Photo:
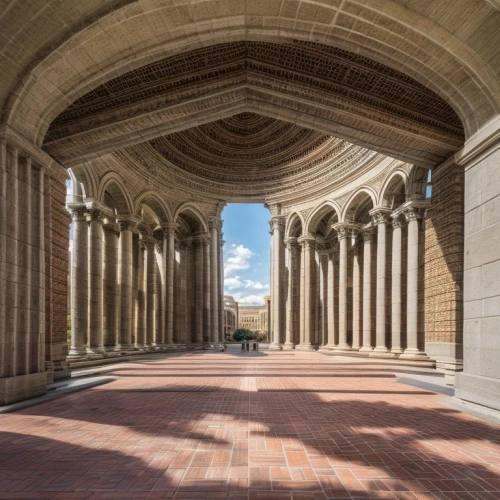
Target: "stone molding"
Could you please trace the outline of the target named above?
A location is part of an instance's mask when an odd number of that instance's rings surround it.
[[[369,213],[372,218],[375,225],[382,224],[389,225],[389,219],[392,215],[392,210],[388,208],[384,207],[374,207]]]

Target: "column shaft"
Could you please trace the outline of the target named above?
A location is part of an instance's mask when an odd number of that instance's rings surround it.
[[[327,329],[325,341],[326,342],[325,347],[330,349],[335,347],[335,301],[334,299],[335,285],[334,281],[335,277],[334,263],[335,265],[335,254],[331,251],[328,255],[327,272],[327,289],[328,287],[327,296]]]
[[[372,272],[371,268],[372,262],[371,258],[372,240],[372,234],[371,229],[363,232],[364,245],[363,266],[363,342],[359,352],[371,352],[373,349],[371,337],[372,335]]]
[[[148,348],[152,347],[155,341],[154,333],[155,325],[155,290],[156,272],[155,274],[156,261],[154,249],[154,239],[146,239],[145,258],[145,262],[146,270],[145,268],[146,282],[146,325],[145,344]]]
[[[147,275],[146,269],[147,263],[147,242],[142,238],[138,243],[137,278],[137,310],[136,327],[135,344],[137,348],[143,350],[146,343],[147,317],[147,283],[146,285]]]
[[[212,316],[211,325],[212,329],[211,334],[211,342],[219,342],[219,270],[219,236],[218,221],[212,221],[210,232],[211,236],[210,241],[210,286],[211,312]]]
[[[103,341],[103,301],[104,297],[103,286],[103,213],[95,209],[89,209],[89,312],[89,341],[87,351],[90,354],[99,354],[104,352]]]
[[[120,350],[129,350],[133,348],[132,343],[132,325],[133,287],[133,276],[132,261],[133,251],[132,247],[133,243],[133,234],[132,230],[135,225],[129,221],[123,220],[118,221],[120,229],[119,252],[119,288],[121,296],[120,338],[119,343]]]
[[[272,315],[272,342],[270,348],[279,348],[281,344],[281,327],[282,321],[281,314],[282,310],[281,306],[282,298],[282,285],[281,281],[282,273],[281,274],[282,264],[281,260],[283,241],[283,222],[281,216],[277,216],[272,218],[270,222],[272,239],[271,243],[272,277],[271,299]]]
[[[401,324],[402,302],[401,286],[402,268],[402,253],[401,223],[398,216],[393,221],[392,265],[392,328],[392,332],[391,352],[395,354],[402,354],[401,343]]]
[[[313,309],[315,297],[313,286],[315,286],[315,239],[311,236],[299,237],[303,259],[304,268],[303,277],[302,296],[303,304],[303,317],[301,337],[301,342],[296,347],[296,349],[303,350],[308,350],[312,349],[311,338],[313,323]]]
[[[353,314],[352,319],[353,323],[353,327],[352,350],[359,350],[361,341],[361,287],[360,278],[361,274],[360,269],[360,248],[356,247],[354,250],[353,263]]]
[[[344,228],[340,228],[339,231],[339,312],[338,310],[339,318],[339,343],[336,349],[341,350],[349,350],[350,346],[347,342],[347,274],[348,270],[347,253],[347,230]]]
[[[287,240],[288,258],[288,290],[286,306],[286,340],[283,346],[284,349],[293,349],[294,345],[295,331],[294,314],[296,307],[294,297],[294,289],[296,285],[297,250],[297,244],[295,238],[291,238]]]
[[[212,334],[213,330],[211,322],[212,321],[211,308],[211,287],[210,256],[210,238],[208,237],[204,240],[203,253],[203,289],[204,293],[203,304],[203,342],[206,344],[212,342]]]
[[[203,312],[204,304],[203,281],[203,243],[198,240],[195,242],[194,253],[194,285],[195,299],[194,303],[195,315],[195,343],[201,346],[203,342]]]
[[[84,215],[86,210],[85,207],[71,208],[73,220],[73,246],[71,256],[71,315],[72,321],[71,328],[72,332],[71,343],[71,347],[69,353],[69,358],[76,358],[85,355],[88,332],[88,231],[86,219]]]

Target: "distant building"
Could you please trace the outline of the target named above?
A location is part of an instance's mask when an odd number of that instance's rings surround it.
[[[270,296],[265,296],[265,304],[262,306],[247,306],[239,309],[239,320],[238,327],[247,329],[253,332],[269,334],[269,310]]]
[[[231,337],[237,327],[238,323],[239,312],[238,307],[238,302],[236,302],[232,296],[224,295],[224,338],[226,339]]]

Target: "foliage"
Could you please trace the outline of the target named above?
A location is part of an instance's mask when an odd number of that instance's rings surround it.
[[[267,332],[265,331],[260,331],[256,332],[256,340],[259,342],[263,342],[267,340]]]
[[[249,330],[248,329],[240,328],[241,329],[236,329],[233,334],[233,339],[238,342],[249,341],[256,339],[256,335]]]

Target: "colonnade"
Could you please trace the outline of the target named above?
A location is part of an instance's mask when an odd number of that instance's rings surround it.
[[[423,297],[421,285],[423,234],[421,222],[427,203],[410,201],[393,210],[379,206],[369,212],[370,221],[361,223],[352,221],[332,223],[327,237],[307,231],[300,235],[286,236],[283,216],[273,216],[271,220],[271,252],[272,348],[311,350],[315,348],[344,351],[359,351],[370,355],[421,359],[425,357],[422,319]]]
[[[167,222],[153,230],[136,216],[118,217],[107,207],[95,202],[84,204],[69,204],[73,225],[73,248],[71,258],[71,338],[70,359],[94,357],[138,350],[177,348],[187,346],[199,347],[223,340],[222,293],[222,220],[218,217],[210,217],[207,230],[187,235],[181,232],[177,223]]]

